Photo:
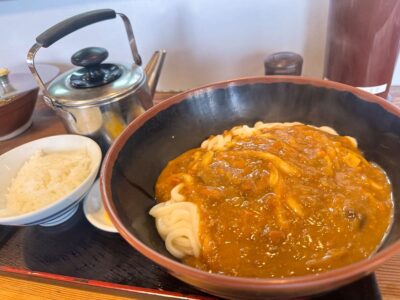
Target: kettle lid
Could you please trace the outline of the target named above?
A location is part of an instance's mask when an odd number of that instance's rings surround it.
[[[131,92],[141,86],[144,82],[145,78],[145,74],[143,70],[140,66],[134,65],[130,68],[121,64],[102,63],[108,57],[108,53],[106,49],[98,47],[90,47],[77,51],[71,58],[71,62],[78,67],[70,70],[57,77],[48,87],[49,95],[55,103],[65,106],[76,106],[97,105],[118,99],[126,94]]]

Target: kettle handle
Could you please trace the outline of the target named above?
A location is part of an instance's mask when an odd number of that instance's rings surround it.
[[[77,30],[89,25],[102,21],[116,18],[116,12],[111,9],[100,9],[79,14],[69,18],[55,25],[48,29],[38,36],[37,35],[36,41],[41,47],[46,48],[48,47],[65,36]]]
[[[121,13],[117,13],[111,9],[99,9],[76,15],[65,20],[53,26],[41,34],[36,38],[36,42],[30,49],[27,56],[27,60],[28,66],[33,76],[42,90],[45,97],[52,106],[56,106],[35,67],[35,63],[34,59],[40,48],[47,48],[57,41],[69,34],[79,29],[92,24],[102,21],[116,18],[116,14],[120,16],[124,24],[132,54],[134,60],[137,65],[142,65],[142,60],[139,54],[133,32],[131,24],[127,16]]]

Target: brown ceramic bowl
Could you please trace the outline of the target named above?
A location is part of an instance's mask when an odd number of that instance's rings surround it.
[[[349,86],[333,82],[300,77],[281,76],[247,78],[208,85],[175,96],[154,107],[133,121],[123,132],[109,150],[101,171],[101,190],[104,204],[120,234],[138,251],[166,269],[174,276],[202,290],[222,297],[240,299],[258,299],[302,296],[322,293],[349,283],[370,273],[400,250],[400,109],[381,98]],[[258,119],[267,122],[289,122],[296,121],[319,126],[325,125],[333,127],[341,134],[355,137],[367,159],[376,162],[385,169],[393,185],[393,195],[395,203],[395,211],[393,225],[379,251],[370,258],[341,268],[315,275],[278,279],[240,278],[208,273],[185,265],[172,257],[165,249],[164,244],[156,230],[153,218],[148,215],[148,211],[155,203],[153,199],[155,182],[161,171],[169,161],[188,149],[199,146],[200,142],[209,136],[239,124],[253,125]]]
[[[32,117],[36,103],[39,90],[35,81],[28,69],[27,65],[23,65],[15,68],[7,77],[12,88],[16,90],[16,94],[14,94],[5,102],[0,103],[0,141],[7,140],[19,135],[29,128],[32,123]],[[59,69],[55,66],[44,64],[38,64],[37,67],[45,84],[54,78],[59,73]]]
[[[17,96],[10,100],[6,103],[0,106],[0,118],[1,122],[0,131],[0,140],[4,140],[9,139],[21,133],[27,129],[31,125],[32,121],[32,116],[36,102],[39,88],[37,88],[30,91]]]

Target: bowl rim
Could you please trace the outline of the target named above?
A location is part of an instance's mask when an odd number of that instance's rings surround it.
[[[316,274],[282,278],[263,278],[237,277],[205,272],[167,257],[150,248],[133,235],[119,219],[114,205],[112,201],[111,183],[112,171],[118,155],[128,138],[132,135],[148,121],[162,111],[173,105],[181,102],[193,95],[227,87],[261,83],[267,84],[274,83],[290,83],[307,85],[350,92],[364,101],[376,103],[392,114],[400,117],[400,108],[380,97],[348,85],[332,81],[308,77],[290,76],[254,76],[222,81],[205,85],[185,91],[169,98],[154,106],[131,122],[115,141],[107,153],[101,169],[100,186],[103,204],[110,216],[112,222],[124,239],[143,255],[177,275],[182,274],[189,277],[208,281],[214,284],[235,289],[250,290],[255,288],[272,292],[305,289],[311,287],[345,283],[353,279],[359,278],[370,273],[380,265],[400,251],[400,240],[396,241],[391,245],[370,257],[354,263],[339,268]]]
[[[60,139],[60,138],[73,139],[82,139],[81,146],[85,140],[94,150],[96,155],[89,155],[92,162],[92,169],[88,175],[83,182],[67,194],[61,198],[55,201],[48,205],[33,211],[23,214],[5,217],[0,217],[0,224],[6,223],[8,224],[13,223],[17,223],[21,222],[21,225],[24,225],[27,218],[29,220],[39,218],[41,214],[46,213],[50,213],[51,210],[62,202],[69,198],[80,189],[89,183],[92,179],[94,180],[93,176],[98,172],[101,162],[102,158],[102,154],[101,150],[99,146],[96,142],[89,138],[84,136],[73,134],[61,134],[41,138],[25,143],[14,148],[0,155],[0,159],[6,157],[14,152],[19,151],[24,148],[30,147],[34,144],[40,144],[47,140]],[[82,197],[86,190],[81,194],[77,195],[71,203]],[[44,219],[47,217],[43,217],[40,219]],[[50,214],[50,216],[54,214]]]

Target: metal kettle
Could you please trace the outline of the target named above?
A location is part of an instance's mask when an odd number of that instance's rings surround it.
[[[100,9],[76,15],[57,24],[45,31],[36,38],[36,42],[29,51],[27,57],[27,63],[34,77],[43,91],[44,100],[61,118],[68,132],[88,136],[98,142],[104,153],[122,130],[135,118],[153,105],[153,97],[166,54],[164,50],[156,51],[144,69],[142,67],[142,61],[138,52],[130,21],[125,15],[110,9]],[[108,56],[107,49],[96,47],[88,47],[77,52],[71,57],[71,62],[78,67],[63,73],[46,86],[43,81],[35,66],[35,56],[40,48],[47,48],[65,36],[81,28],[97,22],[115,18],[118,14],[123,20],[134,62],[131,66],[119,64],[102,63]]]

